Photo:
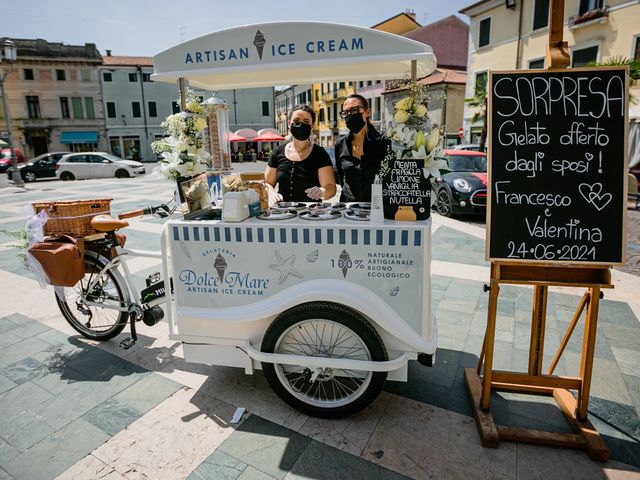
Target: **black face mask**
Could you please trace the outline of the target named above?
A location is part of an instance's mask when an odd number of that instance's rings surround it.
[[[345,121],[347,128],[354,134],[359,132],[364,127],[366,123],[361,112],[356,114],[350,114],[346,116]]]
[[[292,123],[290,126],[290,131],[294,138],[301,141],[307,140],[310,136],[311,132],[311,125],[306,123]]]

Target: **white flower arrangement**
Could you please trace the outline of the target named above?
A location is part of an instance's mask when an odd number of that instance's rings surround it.
[[[152,171],[155,175],[168,180],[176,180],[180,177],[196,175],[207,171],[210,154],[204,149],[203,134],[207,126],[207,117],[210,106],[202,106],[191,90],[187,88],[186,111],[168,116],[161,125],[168,136],[152,143],[152,150],[163,157],[159,162],[159,166]]]
[[[428,112],[424,104],[426,97],[426,88],[412,82],[409,95],[397,101],[394,107],[394,125],[386,132],[392,143],[394,152],[389,154],[382,163],[379,175],[380,180],[389,172],[391,167],[390,163],[397,158],[412,159],[424,159],[424,174],[427,179],[434,177],[438,179],[441,177],[441,170],[447,170],[448,166],[442,155],[443,140],[439,128],[433,127],[428,117]]]

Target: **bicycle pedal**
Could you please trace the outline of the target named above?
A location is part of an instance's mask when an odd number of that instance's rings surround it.
[[[125,339],[120,342],[119,346],[124,349],[129,349],[134,346],[136,342],[137,341],[130,337]]]

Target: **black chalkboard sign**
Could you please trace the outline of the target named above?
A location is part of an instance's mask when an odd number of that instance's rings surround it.
[[[382,178],[383,208],[385,218],[390,219],[409,221],[424,220],[429,219],[431,204],[431,183],[424,175],[424,159],[394,159],[391,163],[388,173]]]
[[[564,263],[620,264],[624,262],[626,190],[628,85],[627,72],[624,68],[590,68],[586,69],[512,71],[490,73],[488,91],[489,137],[489,197],[487,255],[489,260]]]

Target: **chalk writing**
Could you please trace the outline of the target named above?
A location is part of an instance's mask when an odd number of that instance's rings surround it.
[[[623,241],[626,127],[625,122],[628,95],[626,75],[622,68],[552,71],[493,72],[490,76],[489,91],[491,108],[488,114],[490,125],[490,195],[488,256],[493,259],[527,260],[549,262],[622,263]]]

